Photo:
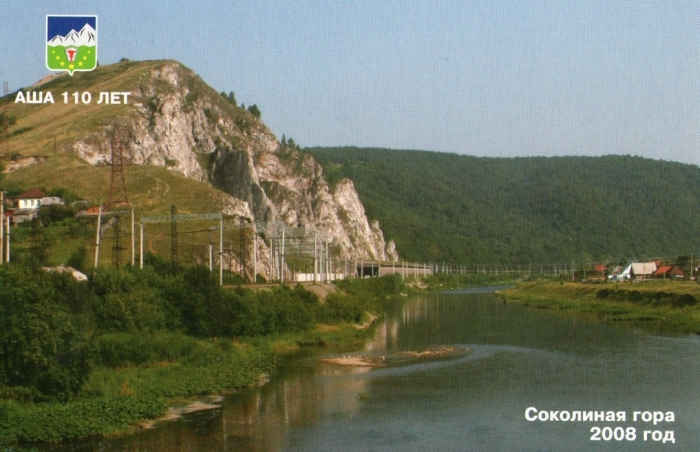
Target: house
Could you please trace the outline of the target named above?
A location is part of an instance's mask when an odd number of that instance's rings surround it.
[[[614,273],[609,276],[609,279],[619,281],[624,281],[632,279],[642,279],[651,277],[657,270],[656,263],[654,262],[643,262],[645,263],[635,262],[630,264],[618,273]]]
[[[657,278],[665,278],[669,277],[669,273],[672,269],[673,267],[669,265],[662,265],[657,268],[657,269],[653,276]]]
[[[38,189],[32,189],[19,195],[15,200],[17,207],[12,216],[12,223],[17,224],[32,220],[37,217],[40,206],[59,204],[60,205],[65,205],[65,201],[61,197],[53,196],[47,196],[45,193]]]
[[[607,268],[605,264],[596,264],[595,266],[594,264],[593,270],[597,273],[598,273],[602,276],[604,276],[607,270]]]
[[[636,279],[650,278],[657,270],[656,262],[644,262],[642,263],[636,262],[631,264],[631,275]]]
[[[42,204],[41,202],[43,198],[47,198],[47,195],[40,190],[36,189],[32,189],[28,191],[23,193],[16,198],[18,204],[17,206],[19,210],[37,210]]]
[[[65,205],[65,201],[60,197],[54,196],[47,196],[40,199],[40,206],[57,205]]]
[[[683,278],[685,277],[685,273],[680,267],[675,266],[669,271],[669,275],[671,278],[678,279]]]

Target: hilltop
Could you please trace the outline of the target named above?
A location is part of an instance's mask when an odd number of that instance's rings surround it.
[[[109,196],[111,145],[117,129],[126,162],[125,176],[130,200],[140,215],[169,214],[171,205],[176,205],[179,213],[200,213],[221,212],[241,223],[282,222],[290,227],[312,227],[332,243],[331,252],[336,257],[383,259],[393,255],[392,243],[387,247],[379,223],[368,220],[351,181],[345,178],[331,188],[326,182],[321,168],[311,155],[280,142],[255,113],[240,107],[215,91],[192,71],[176,61],[159,60],[139,62],[127,61],[100,67],[93,71],[53,77],[24,91],[52,93],[55,103],[15,103],[16,93],[3,98],[0,112],[14,121],[6,130],[5,167],[3,189],[16,191],[35,187],[47,190],[66,188],[95,205]],[[128,104],[97,104],[101,92],[129,93]],[[91,93],[91,103],[74,102],[73,93]],[[269,251],[262,245],[259,256],[269,256]],[[64,103],[63,93],[67,93],[69,103]],[[242,254],[251,254],[251,250],[241,250]]]
[[[431,152],[346,147],[348,148],[307,148],[321,164],[331,183],[347,176],[353,180],[369,215],[380,221],[388,238],[396,242],[398,252],[408,260],[484,264],[494,263],[507,264],[594,262],[619,262],[634,259],[677,256],[697,252],[697,239],[700,223],[700,211],[694,207],[700,197],[700,170],[697,166],[628,156],[490,158]]]

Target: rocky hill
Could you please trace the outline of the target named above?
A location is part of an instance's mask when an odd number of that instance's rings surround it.
[[[181,199],[168,199],[190,211],[208,212],[221,210],[243,222],[282,222],[291,227],[312,227],[331,242],[336,257],[387,260],[397,258],[393,243],[386,244],[379,223],[368,220],[351,180],[345,178],[331,188],[324,178],[323,170],[311,155],[281,143],[258,117],[232,103],[203,82],[194,72],[175,61],[124,62],[102,67],[92,72],[56,77],[29,90],[54,93],[55,104],[15,104],[13,94],[4,99],[1,111],[16,118],[16,123],[7,130],[15,165],[5,165],[13,172],[5,178],[14,185],[40,184],[47,189],[63,184],[83,195],[96,199],[95,180],[104,181],[97,188],[102,198],[108,195],[104,182],[109,173],[111,142],[117,128],[127,161],[144,169],[162,167],[187,179],[180,188]],[[151,202],[150,196],[157,188],[137,179],[150,171],[139,172],[130,166],[128,173],[130,195],[141,214],[165,210],[167,202]],[[99,91],[130,92],[127,105],[98,105],[96,101]],[[94,98],[89,105],[64,104],[62,92],[91,92]],[[195,192],[203,190],[202,184],[220,190],[220,197],[208,192],[208,199],[188,200]]]

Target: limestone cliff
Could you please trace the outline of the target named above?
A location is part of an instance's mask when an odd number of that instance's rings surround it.
[[[331,242],[336,257],[364,259],[390,260],[398,258],[393,243],[386,244],[379,224],[368,220],[362,205],[351,181],[346,179],[331,188],[324,178],[322,168],[310,155],[280,143],[274,135],[257,117],[233,104],[209,87],[189,69],[174,61],[164,61],[141,74],[131,90],[131,109],[119,121],[128,125],[125,148],[132,163],[165,166],[190,178],[209,183],[228,194],[226,213],[257,222],[281,221],[291,227],[312,227]],[[108,162],[110,134],[114,125],[96,131],[91,135],[73,143],[72,150],[90,163],[97,164]]]

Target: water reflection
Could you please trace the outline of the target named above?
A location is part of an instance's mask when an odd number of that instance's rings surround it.
[[[700,383],[700,339],[693,337],[674,338],[650,335],[630,326],[608,325],[590,319],[574,318],[503,303],[486,294],[442,294],[419,297],[395,307],[376,329],[374,337],[359,354],[388,355],[403,350],[420,350],[432,346],[466,346],[472,353],[448,359],[419,360],[378,368],[342,366],[319,362],[318,355],[297,358],[282,366],[267,385],[249,393],[227,397],[222,409],[188,416],[182,421],[161,424],[156,429],[125,438],[70,445],[68,450],[221,450],[254,451],[317,450],[586,450],[591,446],[588,423],[532,423],[524,420],[523,411],[530,406],[556,410],[611,410],[620,411],[647,410],[675,411],[677,422],[668,428],[676,432],[678,451],[699,449],[700,411],[695,389]],[[635,442],[614,444],[614,450],[647,450],[656,444]]]

